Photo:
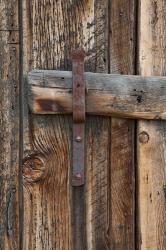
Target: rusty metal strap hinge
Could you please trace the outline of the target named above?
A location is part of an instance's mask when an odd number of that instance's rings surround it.
[[[80,186],[84,184],[85,166],[85,112],[85,87],[84,66],[84,59],[85,55],[83,50],[78,49],[72,51],[72,61],[73,83],[73,148],[72,165],[73,163],[72,170],[72,186]]]

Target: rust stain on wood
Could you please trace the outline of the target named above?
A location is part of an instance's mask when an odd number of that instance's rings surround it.
[[[62,111],[62,114],[65,110],[63,106],[56,100],[56,101],[48,99],[37,99],[38,110],[39,112],[43,110],[47,111],[45,112],[50,112],[54,110],[59,110],[60,114]]]

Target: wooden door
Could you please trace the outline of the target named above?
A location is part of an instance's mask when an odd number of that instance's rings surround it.
[[[58,70],[71,70],[70,52],[72,48],[83,47],[86,53],[85,71],[122,74],[165,75],[165,63],[166,59],[165,44],[165,14],[166,6],[164,0],[152,1],[146,0],[93,0],[56,0],[9,0],[0,2],[1,15],[0,20],[0,82],[1,86],[0,107],[1,168],[0,215],[0,249],[50,249],[93,249],[102,250],[106,249],[131,250],[137,249],[146,250],[166,249],[166,228],[165,193],[166,177],[165,173],[166,165],[166,125],[164,120],[158,121],[139,120],[88,115],[86,123],[86,186],[76,191],[72,189],[70,184],[72,119],[70,115],[34,114],[28,105],[28,92],[27,73],[33,69]],[[51,88],[54,83],[43,79],[37,85]],[[142,102],[137,92],[138,103]]]

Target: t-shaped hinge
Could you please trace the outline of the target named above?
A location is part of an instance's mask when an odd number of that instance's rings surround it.
[[[83,50],[78,49],[72,51],[72,62],[73,84],[73,149],[72,162],[73,166],[72,171],[72,186],[80,186],[84,184],[85,170],[85,116],[85,87],[84,66],[84,60],[85,54]]]

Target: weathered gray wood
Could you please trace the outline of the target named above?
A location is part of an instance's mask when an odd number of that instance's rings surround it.
[[[20,242],[19,215],[19,147],[20,143],[19,130],[20,126],[19,117],[19,96],[20,92],[19,83],[19,31],[18,8],[19,0],[7,0],[3,1],[0,1],[0,94],[0,166],[0,250],[16,250],[20,249]]]
[[[138,214],[137,219],[138,231],[137,249],[142,250],[166,250],[166,192],[165,188],[166,180],[166,121],[144,121],[139,121],[137,127],[138,128],[137,135],[137,147],[138,177]],[[138,41],[139,48],[138,55],[138,74],[141,74],[145,76],[156,75],[166,75],[166,0],[160,0],[154,1],[148,0],[140,0],[138,20],[139,20]],[[156,88],[160,87],[160,82],[156,82]],[[162,105],[166,106],[165,101]]]
[[[166,77],[148,77],[124,75],[117,75],[94,73],[85,73],[86,77],[87,94],[86,97],[86,112],[92,114],[109,115],[140,119],[166,119]],[[30,87],[29,98],[29,103],[32,113],[41,114],[72,113],[72,73],[63,71],[38,71],[40,70],[29,73],[29,78],[28,78]]]
[[[70,164],[71,160],[70,157],[72,150],[70,143],[72,127],[72,120],[67,116],[57,116],[29,114],[28,120],[29,124],[29,130],[24,139],[25,152],[29,157],[25,159],[23,168],[24,184],[24,242],[23,249],[77,249],[82,249],[101,250],[109,248],[106,241],[108,228],[108,202],[107,185],[109,185],[107,176],[109,165],[109,154],[110,140],[108,136],[110,132],[109,118],[97,117],[91,117],[87,122],[86,137],[89,143],[89,148],[86,153],[87,162],[86,177],[90,178],[86,181],[85,192],[82,187],[78,190],[71,190],[69,174],[71,168]],[[75,1],[57,0],[59,1],[49,0],[23,0],[24,42],[24,73],[34,68],[71,70],[71,66],[70,53],[72,48],[83,47],[87,55],[85,63],[85,69],[89,71],[95,71],[104,72],[108,70],[108,65],[107,61],[109,57],[107,53],[108,49],[107,42],[108,37],[107,16],[108,11],[107,6],[108,0],[103,0],[87,1],[83,0]],[[101,154],[101,146],[104,153]],[[99,134],[100,128],[103,131]]]

